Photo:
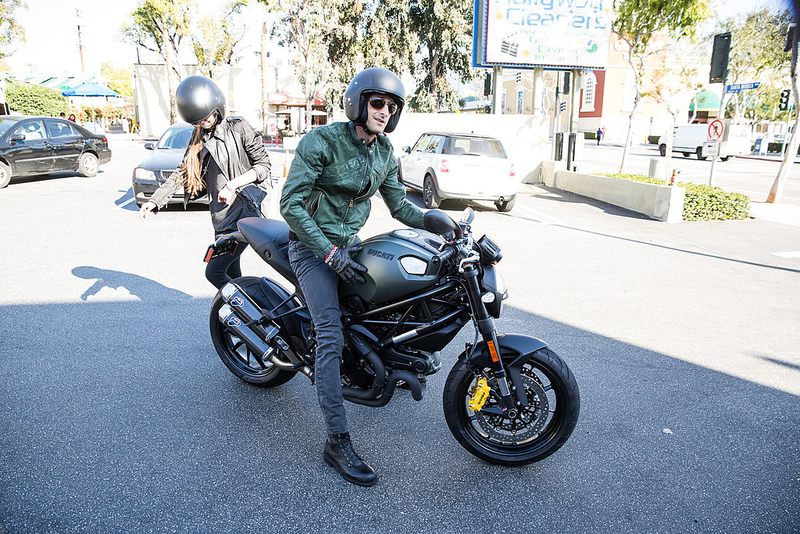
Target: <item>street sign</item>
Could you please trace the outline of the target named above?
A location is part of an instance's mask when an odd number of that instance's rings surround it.
[[[722,121],[718,119],[716,119],[709,124],[708,131],[708,137],[714,141],[719,140],[722,136],[724,128]]]
[[[744,90],[750,90],[758,88],[760,86],[760,82],[748,82],[750,83],[736,84],[731,84],[726,86],[726,93],[738,93]]]

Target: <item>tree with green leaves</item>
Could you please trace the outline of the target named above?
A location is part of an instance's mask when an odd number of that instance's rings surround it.
[[[127,67],[119,67],[110,62],[105,62],[101,65],[100,74],[106,78],[108,87],[119,95],[129,97],[133,97],[131,77],[132,77],[131,68]]]
[[[747,119],[756,120],[758,116],[763,116],[763,102],[765,96],[780,92],[772,83],[776,78],[781,86],[788,85],[787,69],[790,59],[790,54],[784,51],[786,34],[793,17],[791,11],[773,12],[766,8],[761,8],[748,13],[744,17],[724,19],[720,24],[718,33],[731,31],[731,47],[728,67],[729,71],[728,84],[755,82],[762,82],[758,88],[730,95],[728,105],[736,123],[742,123]]]
[[[192,44],[198,67],[201,73],[211,79],[217,78],[219,68],[225,65],[229,65],[234,55],[236,46],[244,36],[245,31],[243,25],[238,23],[243,7],[247,6],[247,0],[230,0],[217,15],[205,15],[197,22],[197,30],[192,36]]]
[[[437,112],[442,109],[453,110],[458,109],[458,96],[450,81],[452,75],[456,76],[463,82],[472,81],[476,76],[476,71],[471,66],[473,3],[460,0],[410,0],[410,31],[416,38],[417,51],[422,57],[419,72],[417,90],[409,102],[413,108],[426,111]]]
[[[634,76],[635,86],[635,97],[633,109],[630,114],[626,140],[619,172],[623,172],[631,137],[634,121],[640,106],[642,95],[642,79],[646,60],[661,50],[654,37],[661,32],[667,32],[671,38],[679,38],[694,35],[698,24],[707,18],[709,14],[708,0],[615,0],[613,4],[615,15],[611,28],[628,47],[628,61]]]
[[[27,6],[23,0],[0,0],[0,59],[10,56],[14,52],[9,50],[12,45],[18,41],[25,42],[25,33],[24,28],[16,21],[15,12],[19,9],[27,9]]]
[[[190,26],[192,13],[196,10],[195,0],[143,0],[131,15],[131,23],[123,25],[121,32],[125,41],[148,50],[158,53],[164,61],[166,73],[170,105],[170,123],[177,122],[177,109],[175,99],[175,91],[178,83],[182,78],[182,73],[178,59],[180,45],[183,37],[190,34]]]

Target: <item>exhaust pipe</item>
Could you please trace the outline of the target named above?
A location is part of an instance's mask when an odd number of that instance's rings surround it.
[[[225,302],[219,311],[219,318],[228,329],[235,333],[256,356],[263,366],[267,360],[280,369],[290,371],[300,371],[314,381],[313,371],[297,357],[286,342],[279,336],[280,328],[271,322],[263,324],[263,318],[271,319],[271,315],[263,310],[243,291],[234,282],[229,282],[219,291]],[[289,358],[290,362],[279,359],[274,344]]]

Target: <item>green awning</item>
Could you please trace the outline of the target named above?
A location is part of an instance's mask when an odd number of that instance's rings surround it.
[[[719,111],[720,103],[720,97],[712,91],[706,89],[697,93],[696,97],[697,107],[697,111]],[[695,108],[695,99],[689,104],[689,111],[693,112]]]

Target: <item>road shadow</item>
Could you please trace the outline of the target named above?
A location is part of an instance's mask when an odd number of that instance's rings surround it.
[[[100,169],[95,177],[85,177],[74,171],[63,171],[52,173],[28,176],[14,177],[10,181],[9,186],[41,182],[52,180],[68,178],[91,179],[104,173],[104,170]]]
[[[370,490],[346,483],[322,461],[321,448],[325,436],[313,387],[302,374],[278,388],[258,388],[238,380],[221,363],[208,336],[209,299],[187,299],[174,290],[143,282],[154,295],[141,301],[3,306],[0,333],[3,338],[0,407],[0,514],[4,531],[169,531],[246,532],[272,525],[268,531],[308,532],[310,525],[343,525],[351,532],[798,532],[800,512],[797,508],[800,412],[800,397],[508,306],[498,324],[501,331],[522,332],[545,339],[575,372],[581,393],[581,416],[573,436],[558,452],[538,463],[517,469],[486,464],[460,447],[445,425],[441,400],[447,374],[473,333],[467,326],[442,353],[443,370],[429,379],[426,397],[418,403],[401,390],[384,409],[346,405],[357,450],[375,467],[382,479]],[[98,274],[136,287],[139,282],[124,273],[86,268],[83,279]]]
[[[176,299],[180,300],[193,298],[188,294],[165,286],[152,280],[135,274],[89,266],[79,266],[72,269],[72,274],[79,278],[96,281],[79,297],[84,301],[98,300],[105,297],[117,299],[122,298],[128,301],[128,294],[131,300],[138,299],[143,301],[152,300]]]

